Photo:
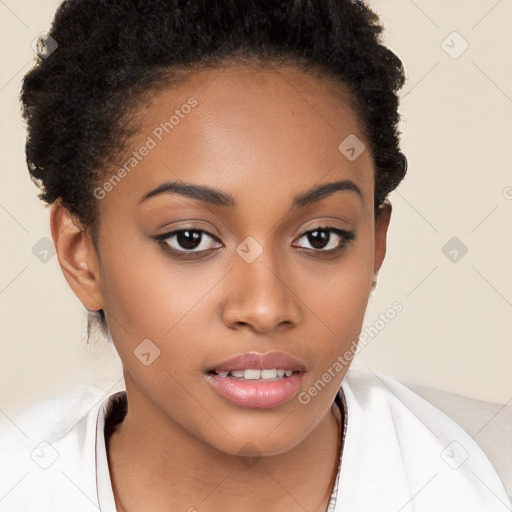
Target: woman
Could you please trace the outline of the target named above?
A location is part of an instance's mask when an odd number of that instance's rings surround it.
[[[32,178],[41,186],[40,198],[51,205],[51,229],[61,268],[72,290],[111,338],[123,364],[126,392],[113,393],[94,406],[74,427],[31,441],[31,456],[42,469],[5,496],[6,510],[197,511],[310,511],[501,510],[508,499],[494,468],[471,438],[443,414],[391,378],[369,372],[349,372],[370,294],[384,259],[392,205],[386,199],[406,175],[406,158],[399,150],[397,93],[405,81],[401,62],[380,40],[382,28],[376,15],[363,3],[346,0],[211,1],[69,0],[60,5],[40,60],[24,79],[21,99],[28,130],[27,161]],[[18,456],[1,470],[6,475],[27,463]]]

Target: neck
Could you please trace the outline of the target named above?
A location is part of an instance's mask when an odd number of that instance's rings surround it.
[[[327,508],[338,469],[340,442],[341,416],[338,407],[334,405],[305,439],[289,451],[276,455],[257,457],[242,457],[223,452],[204,442],[173,421],[127,385],[129,404],[127,415],[107,443],[108,461],[117,510],[123,512],[142,510],[153,512],[173,510],[224,512],[247,510],[263,510],[267,512],[303,509],[322,512]]]

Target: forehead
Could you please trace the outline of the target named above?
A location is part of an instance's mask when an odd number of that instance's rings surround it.
[[[251,201],[251,192],[272,188],[279,189],[289,197],[320,183],[351,179],[368,195],[373,193],[373,162],[369,151],[365,151],[355,160],[349,160],[340,147],[346,139],[360,141],[360,147],[368,146],[364,138],[359,119],[352,107],[352,99],[346,86],[336,78],[310,74],[292,67],[258,68],[240,65],[194,72],[178,85],[156,91],[137,112],[138,133],[131,141],[128,152],[107,175],[106,179],[122,167],[127,170],[100,207],[120,201],[135,205],[144,193],[166,181],[182,181],[215,187],[247,201]],[[144,156],[133,156],[133,152],[140,153],[145,145]]]

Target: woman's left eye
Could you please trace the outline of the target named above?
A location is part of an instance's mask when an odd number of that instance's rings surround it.
[[[304,248],[318,252],[329,252],[343,249],[347,245],[355,238],[355,232],[328,226],[318,226],[304,233],[299,239],[306,238],[308,242],[312,247],[310,248],[306,247]],[[332,232],[336,235],[334,237],[330,236]],[[337,242],[336,238],[340,239]]]

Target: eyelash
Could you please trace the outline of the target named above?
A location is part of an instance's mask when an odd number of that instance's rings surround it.
[[[194,254],[208,253],[215,249],[209,249],[201,251],[187,250],[179,250],[171,247],[165,241],[183,231],[190,231],[207,235],[218,242],[218,237],[206,230],[191,226],[183,226],[178,229],[162,234],[158,235],[154,237],[155,241],[167,252],[169,252],[174,256],[179,258]],[[306,231],[297,238],[300,239],[309,234],[316,231],[324,231],[333,232],[341,238],[340,245],[336,248],[327,250],[317,249],[312,249],[300,247],[303,251],[311,253],[324,254],[332,254],[343,251],[355,238],[355,232],[349,231],[326,225],[319,225]],[[331,241],[329,239],[328,245]]]

